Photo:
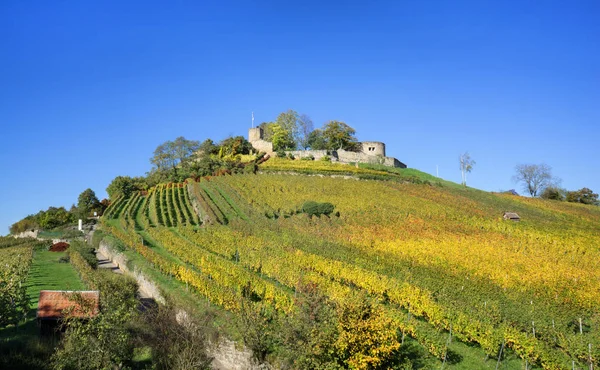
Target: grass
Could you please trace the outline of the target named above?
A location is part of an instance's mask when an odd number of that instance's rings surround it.
[[[37,307],[40,290],[83,290],[87,289],[70,263],[66,262],[59,262],[60,258],[66,255],[66,252],[52,252],[39,250],[35,252],[32,265],[30,269],[27,281],[27,291],[31,304],[30,306],[34,311]]]
[[[35,319],[40,290],[85,290],[85,286],[70,263],[58,261],[61,257],[65,256],[66,252],[52,252],[36,249],[26,283],[27,293],[30,300],[30,310],[24,323],[16,327],[8,327],[0,330],[0,368],[23,369],[40,369],[48,367],[48,360],[59,340],[57,337],[38,337],[38,327]]]

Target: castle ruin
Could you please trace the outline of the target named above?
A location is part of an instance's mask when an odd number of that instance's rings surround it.
[[[386,157],[385,144],[382,142],[368,141],[370,142],[361,142],[362,147],[362,151],[358,152],[347,151],[342,149],[332,151],[322,150],[308,150],[286,151],[286,154],[291,154],[296,158],[312,157],[317,160],[329,155],[332,162],[347,163],[360,163],[379,164],[391,167],[406,168],[407,166],[394,157]],[[248,140],[257,151],[264,152],[272,156],[276,155],[273,150],[273,143],[268,141],[264,140],[264,133],[261,127],[249,128]]]

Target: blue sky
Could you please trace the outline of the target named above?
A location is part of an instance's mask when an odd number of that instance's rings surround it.
[[[468,185],[490,191],[518,188],[510,179],[518,163],[547,163],[568,189],[587,187],[600,192],[600,175],[598,170],[600,102],[600,1],[311,1],[293,2],[271,1],[138,1],[5,1],[0,2],[0,171],[0,234],[6,234],[10,224],[51,205],[70,207],[85,188],[92,188],[100,198],[106,196],[105,188],[116,175],[142,175],[150,169],[149,158],[158,144],[181,136],[197,140],[247,134],[252,110],[258,122],[273,120],[280,112],[290,109],[310,115],[317,127],[334,118],[356,128],[358,140],[385,141],[388,153],[414,168],[434,174],[438,165],[440,177],[460,183],[458,156],[467,150],[476,162]]]

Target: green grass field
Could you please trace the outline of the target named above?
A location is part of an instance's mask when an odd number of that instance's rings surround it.
[[[87,289],[70,263],[66,262],[59,262],[60,257],[65,256],[66,252],[52,252],[39,250],[35,252],[33,261],[27,281],[27,290],[33,312],[33,317],[35,317],[35,310],[37,307],[40,290],[83,290]]]

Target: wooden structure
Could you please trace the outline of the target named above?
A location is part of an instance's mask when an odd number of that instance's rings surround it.
[[[77,318],[84,319],[96,316],[99,310],[99,291],[72,291],[50,290],[42,290],[40,293],[36,317],[42,333],[52,333],[57,329],[62,319],[68,316]]]
[[[506,220],[511,220],[516,222],[520,221],[520,217],[517,213],[513,212],[504,212],[503,219]]]

